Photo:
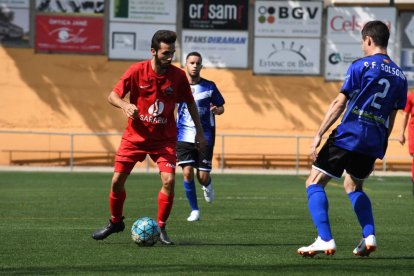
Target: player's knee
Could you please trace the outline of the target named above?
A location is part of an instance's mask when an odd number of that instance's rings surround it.
[[[205,171],[198,171],[197,174],[197,178],[200,184],[206,186],[210,181],[210,173]]]
[[[358,190],[362,190],[363,188],[363,183],[364,181],[365,180],[356,178],[348,174],[348,175],[345,176],[345,179],[343,185],[344,189],[346,193],[350,193]]]
[[[112,179],[111,187],[111,191],[114,192],[120,192],[123,190],[124,190],[125,183],[128,176],[129,175],[125,174],[115,173]]]
[[[187,171],[183,171],[183,176],[184,180],[189,181],[193,180],[194,177],[193,174]]]
[[[162,191],[164,191],[165,194],[169,195],[174,194],[174,190],[175,182],[173,181],[166,181],[168,182],[163,182]]]
[[[175,178],[173,174],[169,174],[169,175],[162,177],[162,185],[164,189],[169,191],[173,191],[175,183]]]
[[[194,178],[194,170],[192,166],[184,166],[183,169],[183,176],[184,180],[189,181],[193,180]]]
[[[209,183],[210,177],[209,175],[200,175],[198,178],[199,183],[205,186]]]

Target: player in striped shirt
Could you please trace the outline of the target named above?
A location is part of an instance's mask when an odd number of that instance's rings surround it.
[[[194,123],[188,111],[187,104],[183,102],[179,104],[177,116],[178,140],[177,145],[177,153],[178,165],[182,167],[184,180],[184,187],[188,201],[192,210],[191,215],[186,219],[189,221],[196,221],[200,219],[200,214],[197,199],[194,176],[194,169],[196,169],[197,178],[203,189],[205,200],[210,203],[214,200],[214,192],[210,174],[212,167],[212,161],[215,138],[215,115],[220,115],[224,113],[224,106],[225,101],[214,82],[205,79],[200,76],[200,72],[202,68],[202,58],[199,52],[192,52],[187,55],[185,66],[186,73],[197,107],[207,144],[202,150],[198,151],[195,146],[195,135],[196,131]]]

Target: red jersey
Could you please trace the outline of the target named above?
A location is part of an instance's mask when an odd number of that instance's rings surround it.
[[[409,130],[412,129],[414,129],[414,92],[410,93],[409,93],[407,97],[407,102],[404,111],[405,112],[409,114],[410,114],[409,126]]]
[[[174,111],[176,103],[184,102],[189,103],[194,102],[190,86],[184,72],[180,69],[172,65],[168,68],[166,73],[161,75],[156,73],[152,68],[150,60],[133,64],[122,76],[114,88],[113,91],[123,98],[129,93],[130,103],[136,105],[138,109],[138,116],[133,120],[128,118],[128,124],[123,134],[123,138],[137,145],[150,149],[162,147],[167,145],[176,144],[177,136],[177,132],[174,115]]]

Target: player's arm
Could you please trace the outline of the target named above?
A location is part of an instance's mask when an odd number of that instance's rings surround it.
[[[197,107],[194,101],[190,102],[187,102],[187,107],[191,117],[195,125],[196,131],[196,135],[195,139],[196,141],[196,145],[201,148],[205,147],[207,144],[206,140],[204,136],[203,129],[201,124],[199,115]]]
[[[317,149],[321,142],[322,137],[326,132],[337,120],[346,108],[347,98],[343,93],[339,93],[337,97],[332,101],[326,114],[314,138],[314,140],[311,146],[311,155],[314,160],[317,156]]]
[[[402,123],[401,127],[400,134],[397,139],[402,144],[400,145],[404,145],[405,143],[406,138],[405,135],[405,131],[408,123],[409,117],[409,113],[404,111],[403,112],[403,116]]]
[[[211,83],[213,84],[212,87],[213,92],[212,95],[210,109],[211,112],[216,115],[220,115],[224,113],[224,105],[225,101],[222,95],[215,84],[216,83]]]
[[[108,102],[114,106],[123,110],[127,117],[132,119],[132,120],[136,118],[138,114],[138,108],[133,104],[127,102],[119,96],[116,92],[112,91],[111,91],[108,96]]]

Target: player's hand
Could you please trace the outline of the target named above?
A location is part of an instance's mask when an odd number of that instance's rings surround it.
[[[138,108],[133,104],[127,104],[123,109],[127,117],[133,120],[138,117]]]
[[[223,113],[223,109],[212,104],[210,106],[210,110],[213,114],[217,115],[221,115]]]
[[[310,155],[313,161],[315,161],[318,155],[317,150],[321,142],[322,137],[318,135],[317,134],[314,138],[313,142],[310,147]]]
[[[207,142],[205,138],[203,133],[197,133],[195,139],[195,145],[198,151],[199,150],[200,150],[206,147],[207,146]]]
[[[405,143],[405,139],[406,141],[404,133],[403,135],[401,135],[397,138],[401,145],[404,145]]]

